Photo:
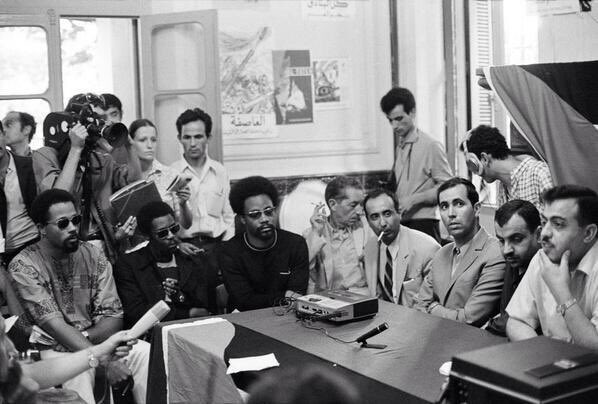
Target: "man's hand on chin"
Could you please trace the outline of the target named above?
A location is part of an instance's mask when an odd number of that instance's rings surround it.
[[[541,249],[539,253],[540,264],[542,269],[541,274],[544,281],[546,283],[558,304],[562,304],[563,303],[571,298],[571,293],[569,287],[570,278],[569,263],[570,251],[568,250],[563,253],[558,265],[550,261],[550,260]]]

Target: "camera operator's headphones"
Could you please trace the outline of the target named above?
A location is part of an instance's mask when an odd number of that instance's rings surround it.
[[[471,136],[472,131],[471,130],[467,132],[467,138],[462,142],[461,147],[464,153],[466,164],[469,170],[474,174],[481,176],[483,172],[484,168],[483,164],[477,156],[477,155],[473,153],[468,151],[467,144],[468,141]]]

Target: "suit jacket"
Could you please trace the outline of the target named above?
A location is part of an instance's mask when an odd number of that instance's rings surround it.
[[[22,197],[28,213],[30,212],[30,208],[33,201],[37,195],[37,191],[31,157],[17,156],[7,151],[13,158],[21,191]],[[7,204],[5,192],[0,192],[0,224],[3,234],[6,234],[7,216]]]
[[[498,312],[498,307],[504,280],[505,261],[501,253],[499,242],[481,227],[472,240],[453,276],[451,272],[454,243],[447,244],[439,250],[431,261],[429,271],[424,280],[418,293],[414,298],[414,307],[425,312],[432,303],[437,302],[438,306],[431,308],[430,313],[442,317],[470,324],[476,326],[481,326]]]
[[[427,266],[440,246],[433,238],[422,232],[401,226],[398,236],[398,253],[394,267],[397,291],[400,304],[410,307],[413,305],[413,297],[419,290],[421,284],[427,272]],[[378,243],[376,236],[369,239],[364,249],[365,268],[369,294],[373,297],[379,297],[381,292],[379,288],[379,280],[383,282],[386,268],[380,266],[380,250],[386,250],[386,245]]]
[[[121,256],[115,265],[114,275],[119,295],[121,299],[124,311],[125,327],[128,328],[132,326],[156,303],[166,296],[162,288],[163,279],[149,245],[141,249]],[[207,294],[208,287],[206,279],[206,264],[203,257],[187,256],[177,251],[174,253],[179,273],[179,288],[185,297],[184,302],[180,302],[175,299],[170,304],[171,310],[163,321],[167,321],[188,318],[189,309],[193,307],[207,307]]]

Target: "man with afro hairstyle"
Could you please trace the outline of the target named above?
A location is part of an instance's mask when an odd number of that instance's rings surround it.
[[[218,254],[219,266],[223,274],[224,284],[229,295],[228,310],[237,309],[241,311],[270,307],[278,304],[286,297],[292,298],[306,293],[308,281],[308,250],[305,240],[299,235],[276,228],[277,218],[278,192],[272,183],[264,177],[254,176],[239,180],[231,189],[229,198],[232,209],[238,216],[245,230],[222,244]]]

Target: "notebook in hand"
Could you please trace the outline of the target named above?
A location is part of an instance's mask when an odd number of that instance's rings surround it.
[[[115,212],[117,218],[120,223],[124,223],[130,216],[136,216],[140,208],[149,202],[162,200],[156,186],[153,181],[139,180],[124,187],[115,193],[110,198],[110,202]]]

